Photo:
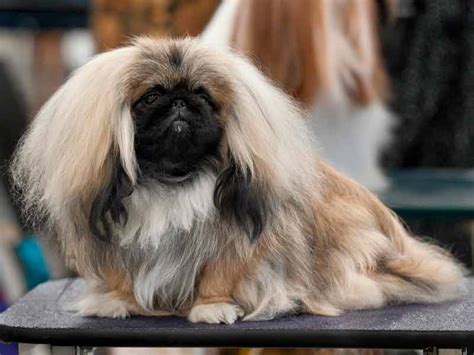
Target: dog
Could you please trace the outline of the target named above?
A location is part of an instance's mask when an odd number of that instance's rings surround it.
[[[68,264],[86,280],[89,292],[75,305],[80,315],[118,318],[136,315],[185,315],[191,322],[232,323],[241,318],[245,320],[264,320],[287,314],[303,313],[336,316],[347,310],[378,308],[392,302],[442,302],[460,297],[464,291],[463,269],[447,251],[411,236],[393,213],[365,188],[341,174],[317,157],[304,114],[290,98],[277,88],[246,59],[227,49],[212,48],[195,39],[162,39],[138,38],[131,45],[98,55],[73,74],[42,108],[19,144],[12,166],[13,179],[22,199],[27,219],[59,245]]]

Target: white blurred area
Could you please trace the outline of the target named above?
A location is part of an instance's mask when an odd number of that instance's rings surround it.
[[[0,62],[4,63],[7,67],[9,72],[17,85],[17,89],[23,94],[27,104],[33,104],[35,93],[35,57],[38,33],[33,31],[20,29],[8,30],[0,30]],[[84,29],[58,32],[61,58],[66,75],[86,62],[95,52],[95,46],[91,31]]]

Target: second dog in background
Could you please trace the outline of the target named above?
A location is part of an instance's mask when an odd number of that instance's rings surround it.
[[[372,190],[381,190],[387,186],[387,181],[379,164],[379,157],[384,147],[389,143],[395,119],[386,107],[384,102],[387,96],[388,84],[380,53],[378,33],[380,18],[377,4],[384,2],[351,0],[344,1],[306,0],[291,1],[281,0],[224,0],[200,38],[212,45],[229,46],[249,56],[257,66],[286,91],[306,107],[309,112],[309,124],[318,139],[318,147],[323,157],[337,168]]]

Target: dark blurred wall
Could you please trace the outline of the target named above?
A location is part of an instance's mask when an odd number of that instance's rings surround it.
[[[393,109],[398,114],[400,121],[393,144],[388,153],[385,163],[390,167],[453,167],[474,168],[474,0],[418,0],[408,2],[414,4],[412,16],[399,19],[396,24],[386,31],[384,38],[387,67],[392,79],[393,89]]]
[[[403,168],[421,167],[474,168],[474,0],[399,0],[412,6],[407,13],[401,13],[402,17],[383,33],[386,64],[392,80],[393,90],[392,107],[399,117],[399,122],[392,145],[386,153],[384,164],[388,167]],[[433,237],[449,248],[462,260],[467,264],[471,263],[470,255],[469,230],[463,222],[446,221],[410,220],[406,221],[414,233]]]
[[[6,192],[10,190],[8,171],[8,164],[14,150],[17,142],[26,126],[26,113],[24,101],[15,85],[15,83],[8,73],[4,64],[0,62],[0,150],[0,185],[5,186]],[[6,206],[0,211],[6,214]],[[5,190],[1,189],[0,193]]]

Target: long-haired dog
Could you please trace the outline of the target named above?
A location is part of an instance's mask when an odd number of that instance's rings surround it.
[[[15,182],[22,191],[27,215],[59,243],[67,261],[88,282],[89,292],[76,306],[80,314],[107,317],[123,317],[133,314],[153,315],[168,314],[186,315],[191,322],[230,323],[241,317],[247,320],[269,319],[282,314],[302,312],[335,316],[346,310],[380,307],[390,302],[440,302],[456,298],[463,293],[463,270],[446,251],[410,236],[390,210],[368,191],[321,161],[313,151],[307,124],[292,100],[275,87],[245,59],[226,50],[212,49],[193,39],[157,40],[143,38],[126,47],[98,55],[75,73],[42,108],[20,144],[12,168]]]

